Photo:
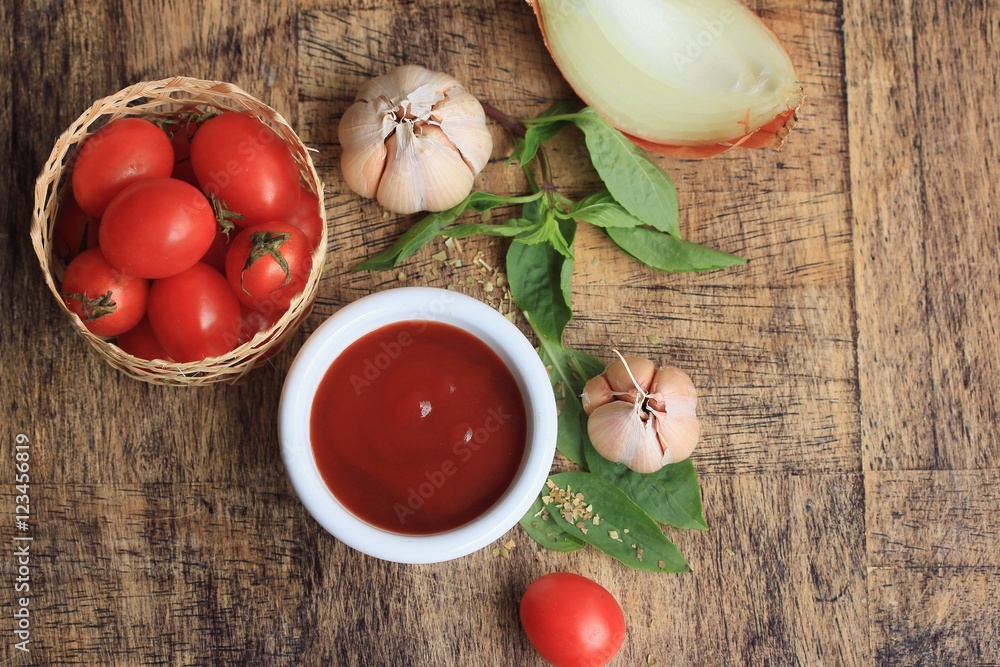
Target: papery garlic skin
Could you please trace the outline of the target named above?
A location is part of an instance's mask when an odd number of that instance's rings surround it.
[[[401,214],[445,210],[459,203],[471,192],[474,178],[487,164],[492,151],[492,139],[481,104],[451,76],[408,64],[371,80],[360,88],[355,101],[342,117],[338,130],[342,151],[341,165],[345,181],[350,189],[365,197],[375,197],[388,210]]]
[[[596,450],[607,459],[624,464],[637,473],[654,473],[665,465],[682,461],[690,456],[700,436],[700,424],[696,413],[697,391],[689,377],[682,371],[674,367],[657,368],[652,361],[638,357],[625,357],[611,364],[605,371],[588,382],[581,397],[584,409],[588,416],[588,434]]]
[[[561,72],[580,97],[609,122],[645,148],[689,156],[707,156],[740,144],[750,147],[781,143],[803,97],[795,68],[776,35],[739,0],[629,0],[623,3],[600,0],[528,0],[535,9],[547,46]]]

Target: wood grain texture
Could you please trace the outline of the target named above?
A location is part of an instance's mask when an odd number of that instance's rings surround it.
[[[869,553],[871,566],[924,567],[1000,567],[1000,474],[995,470],[978,471],[894,471],[873,473],[868,476],[869,511],[868,515]]]
[[[852,193],[857,225],[859,363],[865,412],[865,453],[870,467],[916,469],[997,467],[992,452],[998,440],[998,392],[985,390],[997,375],[995,345],[1000,336],[1000,255],[997,250],[996,180],[984,176],[998,159],[1000,136],[996,104],[973,104],[977,112],[970,112],[969,100],[996,99],[997,73],[989,63],[997,48],[997,4],[983,3],[952,12],[946,3],[881,3],[848,3],[846,34],[852,45],[847,63],[852,119]],[[885,400],[884,389],[902,382],[906,389]]]
[[[759,0],[750,3],[782,37],[810,97],[783,152],[737,151],[706,162],[658,158],[679,186],[685,237],[749,258],[747,267],[700,275],[660,275],[623,256],[597,230],[581,229],[568,343],[606,359],[612,346],[669,360],[689,371],[700,389],[705,435],[695,457],[701,474],[709,532],[668,531],[692,564],[690,576],[636,574],[592,550],[541,556],[518,528],[510,560],[486,550],[446,564],[402,567],[353,552],[319,528],[296,499],[279,461],[276,406],[291,353],[283,353],[243,385],[186,389],[147,386],[119,376],[78,340],[45,289],[27,240],[32,183],[55,138],[92,100],[136,81],[180,74],[233,81],[280,110],[313,148],[326,188],[331,245],[315,311],[289,346],[294,350],[325,317],[359,296],[398,285],[437,285],[492,299],[476,259],[501,268],[503,244],[473,239],[456,248],[434,243],[395,272],[355,273],[350,269],[412,223],[348,192],[340,178],[336,125],[363,80],[409,61],[452,73],[475,94],[520,117],[571,95],[543,47],[529,6],[521,0],[335,0],[72,2],[0,3],[10,39],[0,40],[0,61],[13,63],[12,76],[0,78],[0,129],[9,159],[0,161],[1,271],[6,317],[0,321],[0,466],[12,461],[13,433],[31,436],[34,555],[32,654],[16,653],[5,621],[0,665],[287,665],[414,666],[542,665],[518,627],[517,600],[531,580],[548,571],[576,571],[607,586],[623,603],[630,634],[615,665],[989,665],[1000,662],[999,496],[996,491],[998,273],[996,184],[985,176],[998,160],[997,3],[984,2],[947,10],[946,3]],[[585,195],[597,185],[578,134],[567,130],[550,147],[557,184],[569,196]],[[512,140],[493,126],[496,150],[477,186],[498,193],[522,193],[528,187],[517,169],[503,166]],[[4,482],[0,502],[9,515],[15,490]],[[0,539],[10,544],[12,525],[0,520]],[[14,561],[1,557],[9,580]]]
[[[990,613],[1000,607],[996,568],[935,569],[931,568],[903,569],[874,569],[869,576],[869,588],[872,593],[872,639],[876,664],[891,667],[912,667],[928,665],[959,665],[971,667],[995,667],[1000,664],[1000,636],[991,625]]]
[[[988,62],[997,49],[998,5],[990,2],[958,6],[940,2],[846,2],[845,7],[846,66],[850,125],[852,207],[856,218],[854,237],[862,452],[866,471],[867,548],[872,569],[869,575],[873,654],[881,665],[996,664],[1000,657],[1000,569],[997,562],[1000,501],[995,489],[1000,476],[994,453],[1000,438],[995,346],[998,339],[998,275],[996,187],[986,165],[996,164],[1000,134],[997,122],[997,73]]]

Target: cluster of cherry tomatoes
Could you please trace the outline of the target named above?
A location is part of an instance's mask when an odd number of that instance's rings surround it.
[[[67,265],[60,289],[65,303],[96,336],[113,337],[124,351],[140,358],[187,362],[224,354],[274,325],[304,287],[311,270],[311,257],[323,234],[318,197],[300,183],[299,172],[288,146],[275,131],[255,117],[235,112],[207,114],[190,107],[157,124],[143,118],[126,117],[110,122],[82,143],[72,171],[72,195],[63,202],[53,233],[55,252]]]

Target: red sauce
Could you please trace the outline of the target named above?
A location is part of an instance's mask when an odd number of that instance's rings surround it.
[[[311,409],[311,442],[321,476],[338,500],[359,518],[379,528],[403,534],[432,534],[464,525],[487,511],[509,487],[523,457],[526,435],[526,416],[523,398],[509,369],[493,350],[476,337],[454,326],[430,321],[410,321],[385,326],[352,343],[336,358],[321,382]]]

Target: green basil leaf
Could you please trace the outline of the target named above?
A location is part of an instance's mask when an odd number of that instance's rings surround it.
[[[560,284],[564,301],[568,307],[572,308],[572,279],[575,267],[574,253],[575,241],[576,225],[575,221],[566,219],[558,221],[557,226],[560,232],[559,237],[565,245],[565,252],[561,253],[567,258],[562,264],[560,280]]]
[[[489,193],[476,191],[472,193],[456,206],[444,211],[429,214],[413,225],[405,232],[388,248],[354,267],[353,271],[372,270],[385,270],[394,268],[423,247],[467,210],[472,210],[481,213],[496,207],[506,205],[535,203],[541,196],[541,192],[522,197],[503,197]]]
[[[638,227],[643,226],[643,222],[629,213],[624,207],[614,201],[613,203],[593,203],[578,209],[572,213],[573,217],[602,228],[622,227]]]
[[[556,102],[536,118],[525,120],[527,126],[523,138],[517,138],[517,143],[514,151],[508,160],[507,164],[516,159],[523,167],[531,162],[535,157],[542,143],[551,139],[570,123],[566,120],[559,119],[553,120],[546,120],[551,116],[560,116],[569,112],[577,104],[570,100]]]
[[[547,243],[549,242],[551,235],[549,224],[550,221],[546,220],[545,222],[538,224],[534,224],[527,226],[515,237],[517,242],[526,245],[535,245]]]
[[[587,381],[604,370],[604,364],[597,359],[583,352],[564,347],[535,331],[539,339],[539,354],[549,373],[559,410],[558,415],[557,448],[566,458],[578,465],[586,467],[585,447],[590,446],[587,431],[587,416],[583,410],[580,396]]]
[[[533,127],[529,127],[526,131],[525,136],[518,155],[518,159],[521,165],[526,165],[534,159],[542,142],[539,131]]]
[[[708,530],[703,514],[701,491],[696,469],[691,459],[668,465],[653,473],[643,474],[632,471],[624,465],[607,460],[596,451],[588,439],[584,444],[584,454],[587,466],[593,472],[620,488],[655,521],[684,529]]]
[[[525,197],[505,197],[489,193],[476,191],[470,194],[467,200],[467,208],[477,212],[481,213],[499,206],[522,203],[529,198]]]
[[[500,224],[487,224],[475,223],[461,224],[439,232],[440,236],[456,238],[464,238],[475,235],[497,236],[504,237],[515,237],[536,223],[522,219],[512,219]]]
[[[576,551],[585,547],[585,543],[564,530],[562,524],[552,519],[548,512],[544,507],[541,497],[546,491],[543,491],[519,522],[524,531],[539,545],[551,551],[564,552]]]
[[[611,195],[605,188],[594,193],[575,203],[571,208],[570,213],[572,214],[581,209],[596,204],[617,203]]]
[[[621,133],[612,127],[590,108],[586,108],[574,115],[574,123],[583,131],[593,164],[612,196],[632,214],[650,226],[679,238],[679,213],[676,189],[670,177],[639,148]]]
[[[660,271],[671,272],[705,271],[746,264],[746,260],[739,257],[682,240],[661,232],[643,227],[627,228],[609,227],[604,230],[620,248],[637,260]]]
[[[572,316],[571,307],[566,303],[562,288],[562,266],[567,259],[548,243],[526,244],[516,240],[511,243],[506,256],[506,266],[511,296],[519,307],[524,310],[532,326],[542,334],[554,340],[561,340],[562,332]]]
[[[657,524],[618,487],[596,475],[580,470],[551,475],[550,480],[555,488],[549,487],[547,496],[543,496],[543,503],[553,520],[561,523],[565,532],[595,547],[632,568],[652,572],[689,572],[689,566],[677,548]],[[560,497],[569,497],[569,509],[559,502]]]
[[[475,196],[488,194],[475,192],[471,194],[463,201],[454,207],[445,211],[429,214],[413,225],[405,232],[388,248],[354,267],[353,271],[372,270],[384,270],[394,268],[431,241],[439,231],[450,224],[466,210]]]

